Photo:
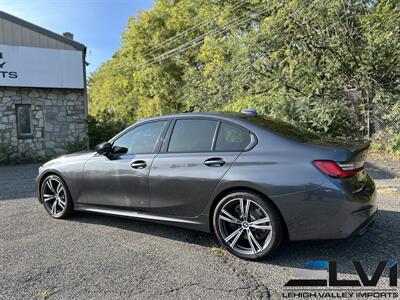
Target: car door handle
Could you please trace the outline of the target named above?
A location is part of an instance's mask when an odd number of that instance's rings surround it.
[[[216,157],[214,158],[210,158],[204,161],[204,164],[211,167],[220,167],[222,166],[226,163],[223,158],[220,158]]]
[[[137,169],[144,169],[147,165],[145,161],[139,160],[138,161],[134,161],[131,165],[132,168]]]

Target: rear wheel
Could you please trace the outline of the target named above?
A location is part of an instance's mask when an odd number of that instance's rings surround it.
[[[73,205],[67,185],[64,182],[59,176],[55,175],[48,175],[43,181],[41,187],[41,197],[44,206],[47,212],[54,218],[59,219],[67,217],[71,213],[73,209]]]
[[[273,205],[258,195],[247,192],[236,192],[226,196],[218,203],[213,215],[213,224],[215,233],[220,243],[231,253],[239,257],[247,259],[258,259],[266,257],[275,251],[279,246],[283,238],[282,222],[279,214]]]

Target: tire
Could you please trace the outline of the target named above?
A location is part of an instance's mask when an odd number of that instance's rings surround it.
[[[50,216],[56,219],[60,219],[68,217],[72,213],[73,209],[73,202],[68,188],[66,184],[62,178],[56,175],[52,174],[47,176],[46,176],[41,185],[41,194],[40,196],[46,211]]]
[[[267,200],[254,193],[246,192],[235,192],[229,194],[219,201],[214,211],[213,218],[213,228],[219,243],[231,253],[236,256],[244,259],[253,260],[264,259],[278,249],[284,237],[283,223],[279,213],[273,205]]]

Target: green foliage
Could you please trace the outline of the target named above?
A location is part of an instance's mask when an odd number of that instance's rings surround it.
[[[37,163],[41,163],[49,159],[36,154],[33,154],[29,152],[23,152],[19,153],[14,153],[14,154],[10,156],[10,160],[9,160],[8,164],[24,164]]]
[[[67,153],[72,153],[80,151],[87,150],[88,148],[88,140],[85,138],[81,139],[78,139],[73,142],[70,142],[65,145],[65,149]]]
[[[11,145],[12,144],[10,144],[6,142],[2,142],[4,143],[0,143],[0,165],[18,164],[44,162],[47,159],[38,155],[34,154],[33,154],[29,151],[18,153],[16,153]]]
[[[0,165],[5,164],[7,164],[11,162],[11,161],[10,157],[13,152],[12,146],[10,144],[1,142],[3,143],[0,143]]]
[[[389,151],[393,153],[400,153],[400,134],[394,136],[389,139],[388,146]]]
[[[100,143],[108,140],[120,131],[126,127],[126,123],[117,120],[119,119],[111,114],[111,113],[103,112],[95,118],[91,116],[88,116],[87,124],[88,124],[89,148],[94,149],[96,145]]]
[[[189,111],[239,111],[244,108],[255,107],[260,113],[298,124],[324,136],[364,137],[368,131],[368,123],[380,122],[392,132],[398,132],[400,121],[399,97],[400,93],[400,3],[396,0],[330,0],[272,0],[228,1],[158,0],[153,8],[139,14],[138,18],[131,18],[122,36],[122,44],[111,60],[102,65],[91,77],[89,82],[90,108],[89,132],[91,137],[91,146],[110,137],[119,130],[143,117]]]
[[[381,132],[373,136],[371,147],[371,151],[378,152],[384,152],[389,154],[400,159],[400,134],[390,134]]]

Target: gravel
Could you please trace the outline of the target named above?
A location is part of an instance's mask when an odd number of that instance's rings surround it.
[[[351,260],[360,260],[371,275],[379,261],[390,258],[398,259],[400,251],[400,177],[392,163],[385,167],[385,162],[370,161],[368,165],[369,171],[377,180],[380,212],[374,225],[364,236],[340,241],[320,241],[294,242],[285,244],[275,256],[261,262],[250,262],[236,258],[219,248],[211,235],[183,229],[120,218],[91,214],[77,213],[68,220],[55,220],[49,217],[43,208],[34,197],[34,179],[38,165],[25,165],[0,168],[0,299],[81,299],[174,298],[258,298],[280,299],[285,290],[283,286],[289,279],[306,276],[303,267],[306,262],[312,260],[337,260],[341,277],[357,278]],[[383,288],[387,286],[387,271],[378,284]]]

